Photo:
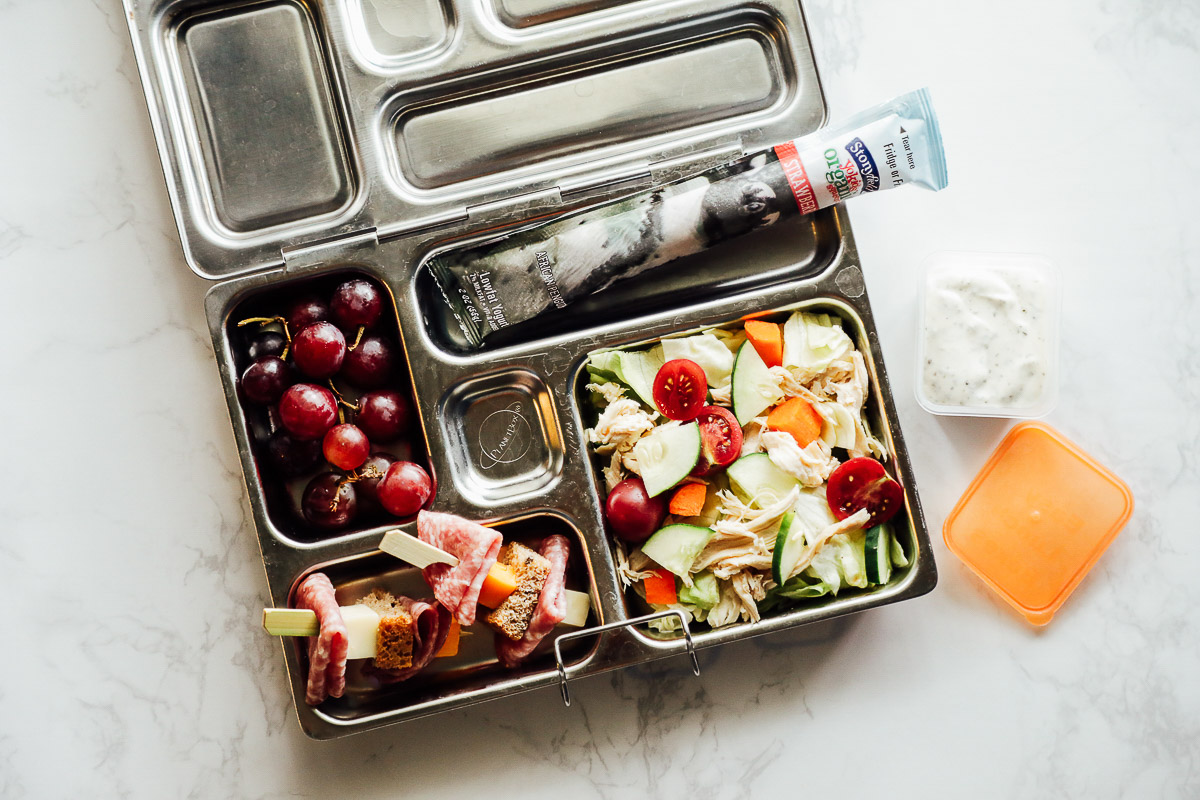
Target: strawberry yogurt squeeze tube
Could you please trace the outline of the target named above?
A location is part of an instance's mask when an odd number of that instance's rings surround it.
[[[561,311],[574,300],[614,283],[789,217],[808,214],[859,195],[911,184],[935,191],[947,186],[947,173],[940,132],[927,89],[922,89],[893,99],[831,127],[673,183],[529,225],[504,236],[436,255],[428,265],[471,344],[478,347],[493,333],[550,311]]]

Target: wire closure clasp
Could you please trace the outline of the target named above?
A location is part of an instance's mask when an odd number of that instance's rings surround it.
[[[630,627],[669,617],[677,617],[682,627],[685,648],[691,660],[693,673],[698,677],[700,673],[699,663],[688,622],[683,612],[677,609],[671,609],[623,621],[618,621],[595,627],[570,632],[557,637],[554,642],[554,648],[562,698],[567,708],[572,704],[568,688],[568,678],[567,669],[563,662],[561,646],[564,642],[622,628]]]

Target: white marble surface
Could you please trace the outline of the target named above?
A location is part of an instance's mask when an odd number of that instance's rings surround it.
[[[851,211],[942,575],[933,595],[850,619],[702,654],[703,678],[694,679],[680,660],[579,682],[569,711],[550,690],[326,744],[305,739],[295,722],[278,647],[254,622],[266,587],[202,312],[205,283],[186,269],[173,223],[118,0],[0,0],[0,408],[6,421],[0,484],[0,589],[10,609],[0,659],[0,797],[450,797],[521,793],[530,797],[682,797],[705,787],[721,798],[765,795],[1014,798],[1195,798],[1200,792],[1200,313],[1200,97],[1200,6],[1192,0],[957,3],[815,0],[807,6],[831,111],[841,115],[920,84],[933,87],[947,142],[953,186],[940,196],[898,191],[860,202]],[[1033,630],[994,597],[945,549],[937,532],[952,504],[1008,426],[1000,421],[935,419],[911,398],[918,263],[938,249],[1033,251],[1051,256],[1065,275],[1064,382],[1060,406],[1048,419],[1127,480],[1138,501],[1131,522],[1049,628]]]

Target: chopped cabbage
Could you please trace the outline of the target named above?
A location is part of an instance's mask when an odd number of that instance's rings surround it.
[[[834,402],[824,402],[816,404],[816,409],[823,419],[821,438],[831,448],[837,447],[849,450],[853,450],[857,441],[858,429],[854,415],[846,407]]]
[[[811,314],[797,311],[785,322],[783,331],[784,345],[783,363],[785,367],[796,367],[806,374],[817,374],[828,368],[832,362],[847,357],[854,348],[853,343],[841,328],[839,320],[826,314]]]
[[[715,388],[728,382],[732,372],[735,357],[716,335],[708,333],[678,338],[664,339],[661,344],[664,360],[687,359],[694,361],[704,370],[708,385]]]

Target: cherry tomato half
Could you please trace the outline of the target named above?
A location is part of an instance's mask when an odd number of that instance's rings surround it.
[[[728,409],[718,406],[704,406],[696,417],[702,438],[700,460],[691,474],[702,477],[717,468],[728,466],[740,456],[743,443],[743,430],[732,413]]]
[[[660,412],[671,420],[686,421],[693,420],[704,406],[707,398],[707,381],[704,371],[697,363],[688,359],[675,359],[664,364],[656,374],[653,385],[653,399]]]
[[[858,457],[850,460],[839,466],[829,477],[827,488],[827,501],[834,516],[843,520],[862,508],[867,509],[871,515],[864,527],[870,527],[888,521],[903,508],[904,500],[902,487],[887,475],[882,464],[870,457]]]

